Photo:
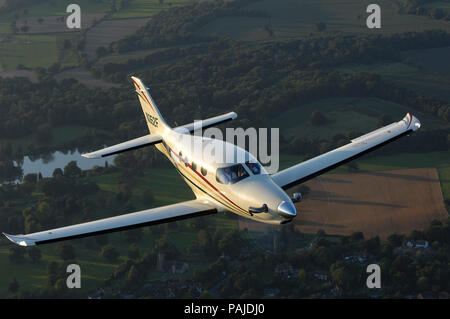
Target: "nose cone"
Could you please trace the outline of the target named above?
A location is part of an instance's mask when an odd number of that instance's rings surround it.
[[[282,201],[278,206],[278,213],[282,215],[283,217],[291,219],[295,217],[296,215],[296,209],[294,205],[291,201]]]

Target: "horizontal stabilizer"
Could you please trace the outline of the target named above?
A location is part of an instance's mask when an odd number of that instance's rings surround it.
[[[209,118],[204,120],[198,121],[184,125],[174,128],[174,130],[180,133],[189,132],[193,132],[195,128],[196,129],[200,129],[204,130],[205,129],[216,125],[222,123],[230,121],[236,118],[237,114],[234,112],[229,112],[229,113]]]
[[[83,157],[90,158],[100,158],[116,154],[127,151],[136,149],[147,146],[156,144],[162,142],[162,138],[157,134],[150,134],[152,135],[147,135],[131,140],[118,144],[90,153],[82,154]]]

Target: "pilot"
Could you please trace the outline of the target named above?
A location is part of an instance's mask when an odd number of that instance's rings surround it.
[[[258,165],[255,163],[248,163],[248,165],[253,173],[254,174],[256,175],[260,173],[260,171]]]

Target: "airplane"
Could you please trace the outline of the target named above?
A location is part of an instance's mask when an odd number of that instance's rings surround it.
[[[149,90],[139,78],[131,76],[145,117],[150,134],[93,152],[81,155],[87,158],[100,158],[143,147],[153,145],[169,159],[177,171],[192,190],[196,199],[170,205],[64,227],[27,234],[13,235],[2,233],[13,243],[23,246],[37,245],[157,224],[228,211],[253,220],[274,225],[286,224],[294,219],[297,213],[294,203],[301,201],[302,197],[300,193],[294,193],[290,197],[286,191],[295,185],[303,183],[362,155],[415,131],[421,127],[420,121],[408,112],[403,119],[351,140],[348,144],[273,174],[269,175],[254,156],[242,148],[227,142],[191,134],[196,127],[195,123],[171,128],[163,118],[150,94]],[[192,142],[200,143],[202,147],[211,146],[230,149],[234,152],[234,160],[223,163],[217,163],[211,158],[203,156],[202,150],[192,150]],[[235,112],[225,114],[203,120],[200,125],[202,130],[212,126],[232,120],[238,116]]]

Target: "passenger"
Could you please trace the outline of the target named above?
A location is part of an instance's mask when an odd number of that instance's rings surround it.
[[[226,168],[225,169],[225,176],[227,180],[227,184],[228,182],[228,181],[232,180],[232,173],[230,168],[228,167]]]
[[[238,176],[237,177],[236,168],[232,168],[234,169],[229,169],[231,173],[231,180],[234,181],[236,180]]]
[[[226,173],[222,170],[219,169],[217,172],[219,179],[220,182],[224,184],[228,184],[230,179],[229,178]]]

